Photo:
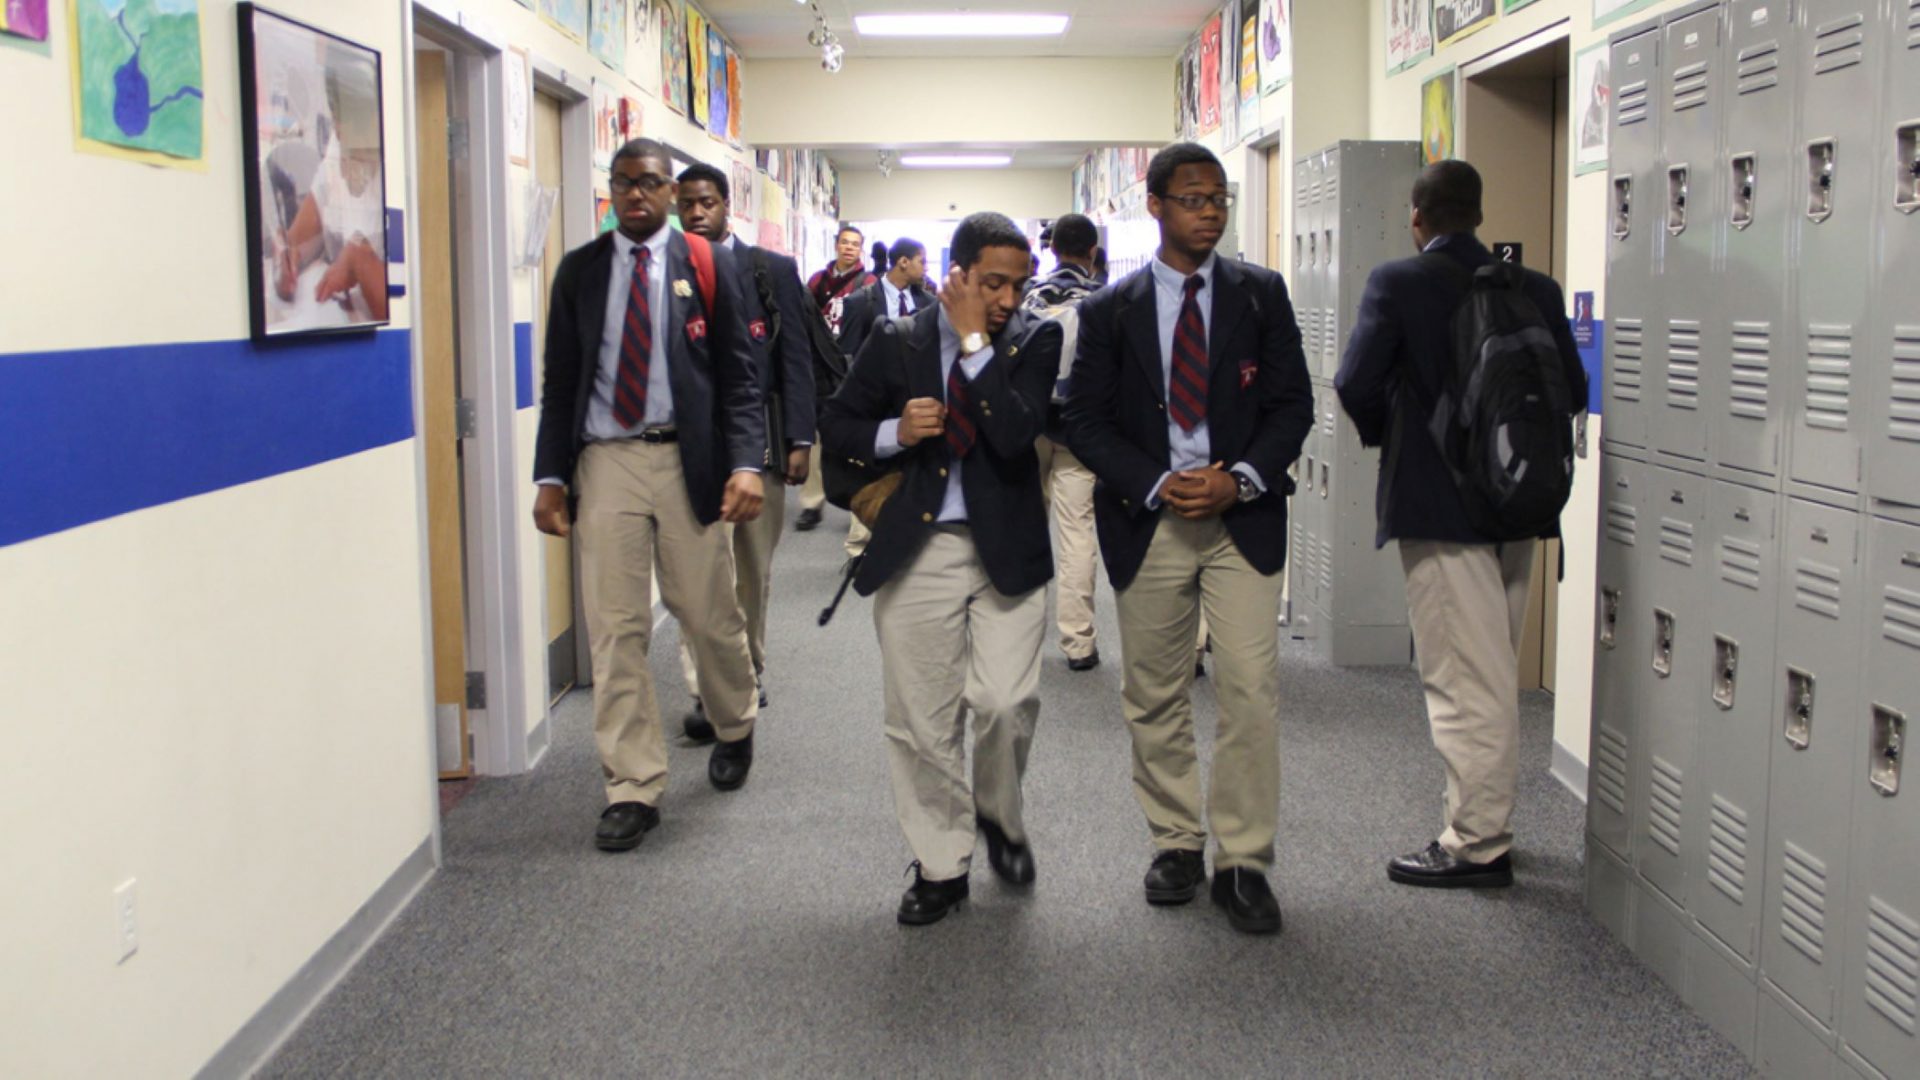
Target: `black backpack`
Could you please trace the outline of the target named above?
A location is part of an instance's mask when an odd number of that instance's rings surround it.
[[[1452,318],[1452,365],[1428,414],[1427,429],[1450,473],[1475,531],[1495,541],[1530,539],[1551,533],[1572,492],[1575,410],[1563,355],[1542,313],[1525,292],[1525,271],[1517,265],[1497,261],[1473,270],[1442,253],[1421,256],[1458,277],[1469,277],[1467,296]],[[1396,440],[1392,452],[1396,462],[1402,440]]]
[[[811,355],[815,386],[816,413],[845,381],[850,365],[849,359],[836,342],[832,331],[809,290],[802,290],[807,294],[808,302],[806,306],[809,317],[804,319]]]

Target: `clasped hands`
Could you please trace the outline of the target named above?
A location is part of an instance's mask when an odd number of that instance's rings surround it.
[[[1157,493],[1160,502],[1183,518],[1197,520],[1218,516],[1238,501],[1238,484],[1233,474],[1225,469],[1224,462],[1216,462],[1207,468],[1183,470],[1171,474],[1164,480]]]

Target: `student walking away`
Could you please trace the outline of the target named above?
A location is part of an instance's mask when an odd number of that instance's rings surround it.
[[[1370,275],[1335,387],[1364,444],[1384,446],[1377,495],[1377,545],[1397,540],[1406,574],[1407,600],[1434,743],[1446,766],[1445,829],[1422,850],[1390,860],[1388,877],[1403,884],[1449,887],[1511,885],[1511,820],[1518,770],[1518,653],[1535,539],[1558,536],[1558,515],[1572,487],[1574,413],[1588,392],[1558,284],[1544,275],[1495,260],[1474,234],[1481,221],[1481,176],[1465,161],[1443,161],[1426,167],[1411,191],[1411,232],[1419,255],[1380,266]]]
[[[666,225],[676,191],[667,149],[653,140],[633,140],[616,152],[610,182],[619,228],[566,255],[552,285],[534,476],[539,486],[533,516],[540,532],[577,537],[582,571],[581,588],[592,655],[595,731],[608,801],[594,838],[603,851],[631,850],[659,821],[658,802],[666,787],[668,758],[648,658],[653,619],[652,570],[658,563],[660,596],[690,642],[699,668],[698,690],[719,738],[709,761],[709,780],[722,791],[740,788],[751,766],[757,703],[746,625],[736,598],[728,524],[750,524],[762,510],[766,416],[732,253],[696,234],[681,235]]]
[[[735,593],[745,619],[760,708],[766,708],[766,632],[773,556],[785,524],[785,486],[798,486],[808,478],[816,415],[812,362],[803,319],[813,317],[792,258],[745,243],[730,230],[730,183],[724,172],[708,164],[695,164],[678,175],[677,213],[686,231],[732,253],[736,286],[759,379],[769,446],[765,466],[769,477],[760,516],[732,528]],[[698,668],[690,640],[683,633],[680,650],[687,688],[695,693],[693,713],[682,722],[686,735],[698,744],[714,740],[715,730],[698,695]]]
[[[1094,504],[1101,551],[1116,597],[1124,670],[1121,706],[1134,741],[1134,791],[1147,819],[1155,853],[1144,882],[1149,904],[1186,904],[1205,881],[1204,851],[1210,825],[1216,844],[1211,894],[1237,931],[1278,933],[1282,914],[1267,879],[1273,863],[1278,810],[1278,621],[1287,533],[1288,472],[1313,424],[1312,392],[1295,317],[1283,280],[1273,272],[1215,254],[1232,202],[1223,166],[1206,148],[1186,142],[1161,150],[1149,166],[1147,208],[1158,223],[1161,245],[1150,264],[1083,302],[1065,417],[1071,449],[1100,479]],[[1196,641],[1203,612],[1210,632],[1219,715],[1204,825],[1191,696]]]
[[[925,245],[910,238],[900,238],[886,250],[886,271],[876,282],[854,292],[845,301],[839,341],[843,354],[856,357],[866,337],[877,322],[887,317],[907,317],[935,304],[935,296],[926,288],[927,268]]]
[[[1098,554],[1094,525],[1094,475],[1067,446],[1063,411],[1071,381],[1071,362],[1078,339],[1078,305],[1100,287],[1092,272],[1092,257],[1098,238],[1095,224],[1084,215],[1069,214],[1054,222],[1043,236],[1057,255],[1056,269],[1030,286],[1022,308],[1031,315],[1060,323],[1063,332],[1062,365],[1048,408],[1046,431],[1036,443],[1043,485],[1051,513],[1055,537],[1056,621],[1060,646],[1066,656],[1070,671],[1089,671],[1100,663],[1094,619],[1094,599]]]
[[[852,578],[855,590],[872,598],[885,687],[885,724],[897,814],[915,860],[897,918],[910,926],[935,922],[966,898],[975,836],[983,836],[994,873],[1014,887],[1031,884],[1036,871],[1023,812],[1022,781],[1039,709],[1039,659],[1046,617],[1044,587],[1053,569],[1035,448],[1059,363],[1060,327],[1017,312],[1028,273],[1029,242],[1003,214],[977,213],[963,220],[952,237],[950,276],[938,307],[876,324],[841,390],[826,404],[820,425],[830,493],[872,521],[873,537]],[[969,716],[974,730],[971,779],[964,742]]]
[[[846,298],[856,291],[872,284],[877,280],[862,260],[864,237],[860,229],[850,224],[843,224],[836,237],[836,260],[813,275],[808,283],[807,292],[825,322],[831,337],[840,338]],[[794,523],[796,531],[810,531],[821,523],[826,498],[821,483],[819,453],[815,449],[809,481],[802,487],[802,508]]]

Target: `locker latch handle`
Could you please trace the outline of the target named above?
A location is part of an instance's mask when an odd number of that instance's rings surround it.
[[[1887,706],[1875,704],[1872,709],[1873,713],[1869,765],[1869,783],[1881,796],[1892,797],[1898,794],[1906,719],[1905,715]]]
[[[1739,648],[1738,643],[1722,635],[1715,635],[1715,663],[1712,696],[1715,703],[1722,710],[1730,710],[1734,707]]]
[[[1807,750],[1810,744],[1815,692],[1815,680],[1812,674],[1790,667],[1788,671],[1788,691],[1786,699],[1785,728],[1784,736],[1789,745],[1800,751]]]
[[[1632,176],[1619,176],[1614,179],[1614,217],[1611,230],[1612,236],[1616,239],[1625,239],[1630,233],[1632,194]]]
[[[1673,651],[1675,635],[1675,620],[1673,614],[1657,608],[1654,613],[1655,635],[1652,663],[1653,670],[1662,678],[1670,677],[1673,669]]]
[[[1732,181],[1732,193],[1730,216],[1732,226],[1737,229],[1745,229],[1752,224],[1755,188],[1757,179],[1757,156],[1752,153],[1734,155],[1730,161]]]
[[[1911,214],[1920,209],[1920,120],[1911,120],[1896,126],[1895,135],[1897,160],[1894,206],[1903,213]]]
[[[1689,191],[1689,167],[1683,164],[1669,168],[1668,174],[1669,200],[1667,218],[1667,230],[1672,235],[1678,235],[1686,229],[1687,202]]]
[[[1599,643],[1602,647],[1610,650],[1615,648],[1617,639],[1616,634],[1619,613],[1620,593],[1618,589],[1610,587],[1602,587],[1602,609],[1599,630]]]
[[[1837,144],[1835,139],[1829,138],[1809,142],[1807,146],[1809,189],[1807,216],[1815,222],[1823,222],[1831,216],[1833,207],[1833,192],[1836,170]]]
[[[1330,463],[1324,459],[1320,463],[1320,477],[1319,484],[1320,494],[1323,499],[1329,497],[1330,489]]]

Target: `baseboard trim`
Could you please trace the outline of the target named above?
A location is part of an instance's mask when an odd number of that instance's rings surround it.
[[[249,1076],[262,1067],[359,960],[431,877],[436,870],[433,837],[429,835],[335,934],[259,1009],[195,1075],[202,1080]]]
[[[1569,750],[1556,740],[1552,746],[1551,774],[1583,804],[1587,801],[1588,779],[1588,767]]]
[[[551,708],[529,734],[527,742],[528,746],[528,772],[533,771],[541,763],[551,746]]]

